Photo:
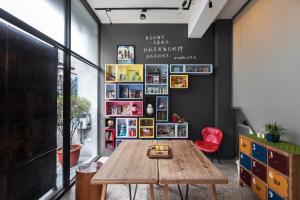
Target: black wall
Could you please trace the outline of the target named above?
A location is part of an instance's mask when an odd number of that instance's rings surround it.
[[[104,64],[116,63],[117,45],[126,44],[136,45],[136,63],[147,64],[156,63],[167,64],[198,63],[215,65],[215,48],[220,47],[215,45],[216,33],[215,25],[212,25],[202,38],[198,39],[188,39],[188,29],[187,25],[157,24],[118,24],[116,25],[101,25],[101,64],[104,68]],[[197,140],[201,138],[201,131],[203,127],[215,125],[216,114],[215,109],[215,86],[216,74],[201,76],[189,76],[189,88],[184,90],[169,89],[169,102],[170,106],[169,115],[175,112],[184,117],[189,123],[189,139]],[[147,48],[151,47],[153,51],[154,46],[176,47],[182,49],[182,51],[158,52],[149,52]],[[154,45],[152,40],[146,40],[147,36],[163,35],[169,43],[162,45]],[[231,157],[231,146],[225,145],[225,149],[221,152],[221,156],[225,158]],[[224,45],[220,51],[227,51],[231,54],[231,46]],[[154,58],[155,53],[156,55],[168,54],[166,58]],[[227,81],[231,82],[230,76]],[[226,90],[223,92],[232,93]],[[149,55],[154,55],[150,59]],[[232,123],[227,121],[224,123]],[[220,84],[218,87],[222,87]]]

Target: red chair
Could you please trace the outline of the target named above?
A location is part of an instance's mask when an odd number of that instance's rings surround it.
[[[213,155],[214,153],[217,157],[220,164],[220,161],[218,153],[219,148],[222,141],[223,135],[222,131],[220,129],[212,127],[207,127],[203,129],[202,130],[202,134],[203,140],[199,141],[195,141],[196,146],[202,151],[203,151],[210,154],[211,156],[211,160],[213,163]]]

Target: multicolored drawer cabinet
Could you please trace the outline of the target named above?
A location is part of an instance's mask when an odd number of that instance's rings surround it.
[[[256,135],[240,135],[239,139],[240,153],[240,183],[241,185],[245,184],[252,188],[253,192],[262,200],[300,200],[300,146],[286,142],[272,143],[268,142],[264,139],[256,137]]]

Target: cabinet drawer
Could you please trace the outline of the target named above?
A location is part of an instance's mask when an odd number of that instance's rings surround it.
[[[244,153],[240,153],[240,163],[242,166],[250,171],[251,171],[251,167],[252,163],[251,162],[251,158],[245,154]]]
[[[287,156],[281,154],[276,152],[269,149],[268,152],[268,162],[269,166],[273,168],[286,175],[287,177],[289,174],[289,160]]]
[[[253,142],[252,145],[252,156],[258,160],[266,164],[267,164],[267,150],[264,146],[257,144]]]
[[[250,187],[251,187],[251,180],[252,176],[251,175],[248,171],[241,167],[240,168],[240,179],[246,184]]]
[[[267,170],[266,166],[265,166],[257,161],[256,160],[252,160],[252,173],[258,177],[259,178],[266,183],[267,183]]]
[[[283,198],[278,195],[273,191],[270,189],[268,191],[268,200],[285,200]]]
[[[270,188],[274,191],[275,191],[280,195],[286,198],[288,197],[288,180],[283,176],[279,173],[274,171],[275,170],[269,169],[268,174],[268,184]]]
[[[266,200],[267,198],[267,189],[265,184],[257,178],[253,177],[252,178],[252,189],[254,193],[256,193],[257,196],[262,200]]]
[[[250,156],[251,154],[251,140],[248,138],[241,136],[240,137],[240,151]]]

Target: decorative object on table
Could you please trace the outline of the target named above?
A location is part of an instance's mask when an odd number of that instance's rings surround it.
[[[91,106],[91,104],[89,100],[85,98],[76,96],[71,96],[71,112],[70,123],[71,121],[70,128],[70,136],[71,140],[70,155],[70,167],[73,167],[77,165],[80,154],[80,152],[82,145],[80,144],[72,144],[72,140],[76,130],[80,129],[81,121],[81,117],[83,113],[89,113]],[[57,126],[60,133],[63,134],[63,97],[58,95],[57,100]],[[57,153],[60,164],[63,165],[63,148],[61,147],[57,149]]]
[[[188,75],[171,75],[170,78],[170,88],[177,89],[185,89],[189,87],[188,83],[189,79]]]
[[[135,62],[135,46],[133,45],[118,45],[117,48],[117,63],[120,64],[134,64]]]
[[[267,141],[277,143],[280,141],[280,136],[283,135],[287,134],[287,129],[284,128],[280,125],[276,123],[278,122],[273,122],[275,123],[269,123],[265,124],[265,128],[266,136]]]
[[[218,151],[220,146],[223,138],[223,133],[220,129],[213,127],[206,127],[204,128],[203,128],[201,133],[203,140],[201,140],[195,141],[195,144],[200,150],[210,154],[211,156],[211,160],[213,163],[213,155],[214,153],[217,157],[220,164],[220,161]]]
[[[147,152],[147,156],[150,158],[159,159],[168,159],[172,158],[172,152],[171,148],[167,145],[163,144],[158,144],[150,146],[149,147]]]

